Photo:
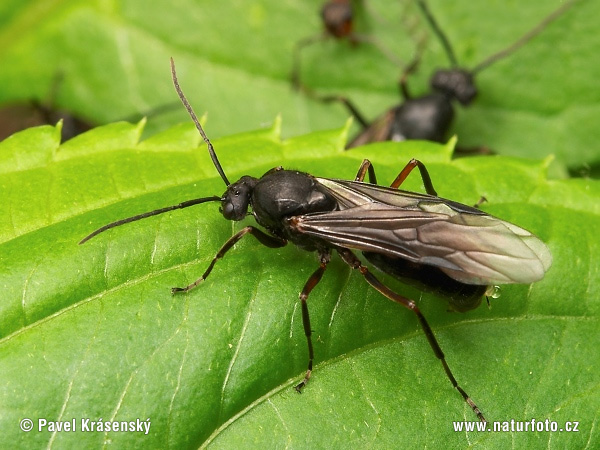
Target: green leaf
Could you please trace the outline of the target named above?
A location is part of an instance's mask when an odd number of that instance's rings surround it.
[[[201,205],[114,228],[79,246],[78,242],[91,231],[111,221],[194,198],[223,193],[224,187],[192,125],[180,126],[138,143],[142,125],[112,124],[59,146],[59,132],[49,127],[31,129],[1,143],[0,286],[0,447],[96,447],[105,446],[157,448],[238,447],[396,447],[400,445],[457,448],[479,445],[489,448],[523,447],[594,448],[598,441],[599,293],[598,245],[600,183],[589,180],[547,181],[545,175],[548,162],[502,157],[475,158],[451,161],[451,147],[421,142],[380,144],[347,152],[341,150],[348,130],[327,131],[280,141],[278,120],[271,129],[213,140],[221,162],[231,181],[245,174],[259,176],[277,164],[322,176],[352,179],[362,159],[368,156],[374,164],[381,184],[389,183],[412,156],[426,162],[439,195],[472,205],[484,194],[484,210],[535,232],[551,249],[554,261],[545,279],[530,286],[503,286],[501,298],[466,314],[448,313],[446,302],[379,275],[393,289],[418,301],[436,336],[457,379],[491,421],[568,421],[578,421],[579,433],[454,432],[452,422],[477,418],[450,384],[413,314],[379,295],[335,256],[308,300],[316,359],[312,378],[301,396],[292,389],[306,371],[307,351],[297,294],[317,266],[316,255],[293,248],[267,249],[251,238],[242,239],[216,266],[207,281],[185,295],[171,296],[170,287],[186,285],[200,276],[223,243],[252,219],[237,223],[225,222],[216,204]],[[150,420],[150,432],[81,432],[81,418],[104,422]],[[78,433],[37,431],[38,419],[77,421]],[[402,187],[422,192],[420,178],[413,174]],[[27,434],[18,428],[23,417],[34,421],[35,429]]]
[[[270,0],[237,3],[208,1],[150,2],[131,0],[115,2],[74,0],[67,2],[4,2],[0,9],[0,103],[35,99],[57,105],[98,124],[151,113],[155,107],[176,105],[175,111],[150,118],[148,135],[188,118],[175,101],[170,84],[168,57],[173,56],[178,64],[182,84],[187,87],[191,102],[202,111],[211,111],[210,135],[216,137],[259,128],[280,113],[284,119],[284,137],[342,126],[349,114],[342,106],[321,104],[293,91],[289,82],[293,48],[300,39],[318,33],[321,28],[318,12],[321,2],[285,2]],[[600,91],[596,88],[599,69],[600,34],[596,32],[600,3],[592,0],[580,0],[564,15],[516,53],[485,70],[477,77],[481,95],[470,108],[458,108],[458,116],[451,132],[458,134],[460,146],[486,146],[501,154],[540,158],[553,153],[559,163],[574,167],[600,164],[596,127],[600,109]],[[397,82],[402,70],[372,46],[330,41],[307,49],[302,56],[302,79],[317,92],[348,95],[368,118],[374,118],[399,102]],[[516,40],[562,3],[542,0],[487,2],[429,0],[431,8],[453,45],[460,63],[469,68]],[[428,92],[427,82],[435,68],[449,65],[446,57],[412,2],[366,2],[358,14],[357,32],[375,36],[405,63],[413,57],[415,44],[409,35],[430,36],[419,70],[409,81],[414,95]],[[62,83],[53,89],[52,82],[59,73],[63,75]]]

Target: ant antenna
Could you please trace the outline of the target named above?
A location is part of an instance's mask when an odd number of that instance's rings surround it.
[[[457,67],[458,63],[451,45],[447,37],[441,29],[432,14],[424,0],[417,0],[417,3],[432,28],[434,32],[438,37],[442,44],[451,63],[452,67]]]
[[[208,147],[209,154],[219,174],[227,186],[231,184],[227,178],[218,159],[213,147],[198,120],[191,106],[182,91],[178,82],[173,58],[170,58],[172,78],[177,93],[187,111]]]
[[[572,6],[578,0],[571,0],[564,4],[546,17],[541,22],[515,42],[506,48],[492,55],[473,68],[471,72],[473,75],[478,72],[486,68],[497,61],[509,55],[517,50],[532,39],[537,35],[552,22],[560,16]]]
[[[219,201],[222,199],[217,196],[212,196],[203,198],[195,199],[183,202],[177,205],[167,207],[155,210],[110,223],[96,230],[81,240],[78,245],[81,245],[97,235],[109,229],[128,223],[177,209],[181,209],[198,204],[211,201]]]
[[[121,225],[164,213],[173,210],[185,208],[202,203],[214,201],[221,201],[221,197],[217,196],[210,196],[186,201],[179,204],[158,209],[113,222],[103,226],[82,239],[79,243],[81,245],[97,235],[107,230]],[[171,57],[171,66],[173,81],[177,92],[180,98],[187,110],[204,140],[207,144],[209,153],[214,164],[221,177],[228,187],[230,185],[217,158],[215,151],[210,141],[206,135],[189,103],[182,92],[177,80],[174,62]]]

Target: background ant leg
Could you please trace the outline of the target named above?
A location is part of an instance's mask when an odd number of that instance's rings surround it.
[[[318,42],[323,41],[327,39],[327,35],[321,34],[310,36],[299,41],[298,41],[294,47],[293,54],[293,62],[292,71],[290,77],[291,82],[294,89],[298,90],[302,90],[306,89],[302,84],[300,80],[301,72],[301,54],[303,49]]]
[[[360,112],[353,102],[346,97],[338,95],[324,96],[319,96],[312,93],[307,92],[311,97],[322,102],[327,103],[338,102],[342,103],[357,121],[363,129],[367,129],[370,124]]]

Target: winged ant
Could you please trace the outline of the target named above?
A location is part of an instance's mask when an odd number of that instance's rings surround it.
[[[472,399],[458,383],[430,326],[415,302],[391,290],[380,281],[353,252],[360,251],[367,260],[382,271],[400,279],[409,279],[447,296],[453,310],[465,311],[475,308],[494,285],[506,283],[530,283],[540,280],[551,265],[552,257],[544,243],[529,232],[515,225],[489,215],[476,208],[438,197],[425,165],[413,158],[389,187],[377,185],[374,167],[367,159],[362,162],[354,181],[316,177],[307,173],[275,167],[259,178],[247,175],[232,184],[226,177],[211,143],[179,86],[173,60],[171,60],[173,82],[180,98],[205,142],[213,164],[226,186],[225,194],[194,199],[113,222],[103,226],[81,240],[80,244],[109,229],[145,218],[207,202],[221,202],[220,210],[226,220],[240,221],[250,214],[265,231],[250,225],[243,228],[225,242],[200,278],[186,286],[173,288],[172,293],[187,292],[196,287],[210,275],[216,263],[244,236],[251,235],[268,248],[280,248],[290,242],[305,250],[318,253],[319,266],[308,279],[299,295],[309,356],[306,374],[295,388],[299,392],[307,383],[312,373],[314,356],[307,299],[325,273],[334,251],[353,269],[357,269],[367,283],[389,299],[412,311],[416,316],[435,355],[441,362],[447,377],[483,423],[485,418]],[[398,188],[415,168],[419,169],[427,194],[404,191]],[[363,182],[368,173],[368,182]]]
[[[460,67],[449,40],[433,16],[425,0],[415,0],[434,33],[438,37],[451,64],[451,69],[438,69],[430,79],[431,93],[415,97],[410,94],[408,86],[408,78],[418,67],[420,60],[419,50],[413,61],[405,67],[399,82],[400,91],[403,98],[403,103],[388,110],[370,123],[347,97],[337,95],[319,96],[303,85],[302,89],[311,97],[326,102],[341,102],[361,125],[362,131],[347,144],[348,149],[369,143],[389,140],[400,141],[411,139],[419,139],[444,142],[446,138],[455,114],[453,103],[457,101],[464,106],[469,106],[478,94],[475,78],[477,74],[499,60],[503,59],[515,52],[545,29],[548,25],[567,11],[578,0],[570,0],[562,5],[512,44],[488,57],[470,70]]]

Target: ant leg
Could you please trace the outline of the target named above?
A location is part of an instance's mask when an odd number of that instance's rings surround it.
[[[319,34],[304,38],[297,42],[294,47],[293,54],[293,62],[292,71],[290,75],[290,80],[294,89],[299,90],[303,90],[307,89],[302,84],[300,80],[301,70],[301,53],[303,49],[318,42],[323,41],[327,39],[327,35]]]
[[[421,175],[422,180],[424,184],[426,192],[430,195],[437,196],[437,193],[434,188],[432,183],[431,178],[424,164],[418,160],[413,158],[409,162],[404,168],[398,175],[391,185],[392,188],[397,188],[404,182],[407,177],[415,167],[418,167]]]
[[[370,124],[365,118],[359,111],[355,105],[347,98],[343,96],[338,95],[324,96],[318,96],[310,93],[308,94],[317,100],[327,103],[335,102],[339,102],[343,104],[352,115],[359,123],[363,129],[368,128]]]
[[[311,328],[308,308],[307,303],[307,299],[311,291],[320,281],[330,260],[330,253],[320,253],[320,266],[310,277],[306,283],[299,297],[301,301],[302,309],[302,316],[304,329],[307,340],[309,356],[308,366],[306,374],[302,381],[294,387],[300,394],[302,389],[307,383],[311,375],[314,356],[314,354],[311,337],[312,332]]]
[[[310,88],[300,83],[296,75],[292,75],[294,86],[308,97],[314,100],[326,103],[338,102],[342,103],[361,126],[364,129],[368,128],[370,124],[360,112],[356,106],[346,97],[339,95],[330,95],[322,96],[318,94]],[[294,69],[294,73],[296,73],[296,69]]]
[[[433,351],[436,357],[441,361],[446,375],[452,384],[459,392],[467,403],[472,409],[482,423],[487,421],[477,406],[463,388],[457,382],[447,363],[443,352],[430,326],[414,301],[404,297],[394,292],[381,283],[360,261],[349,249],[338,248],[338,252],[343,260],[353,269],[358,269],[368,283],[386,297],[391,300],[414,312],[418,319]]]
[[[424,164],[418,160],[412,159],[399,174],[391,185],[391,187],[396,188],[400,186],[415,167],[418,167],[425,187],[428,194],[437,196],[437,193],[434,188],[429,174]],[[369,178],[369,182],[372,184],[377,184],[374,168],[371,162],[366,158],[361,164],[354,181],[363,181],[368,170]]]
[[[183,288],[175,287],[171,290],[172,294],[179,292],[186,292],[194,288],[207,278],[211,272],[217,260],[222,258],[242,237],[249,233],[255,237],[260,243],[270,248],[278,248],[286,245],[287,241],[278,237],[269,235],[252,226],[247,226],[231,237],[225,243],[217,253],[202,276],[192,283]]]
[[[473,207],[479,209],[480,205],[484,203],[485,202],[487,202],[487,198],[485,196],[481,196],[477,203],[473,205]]]
[[[369,183],[373,184],[377,184],[376,176],[375,173],[374,168],[372,164],[368,159],[364,159],[360,166],[354,181],[364,182],[363,181],[368,170],[369,179]]]

